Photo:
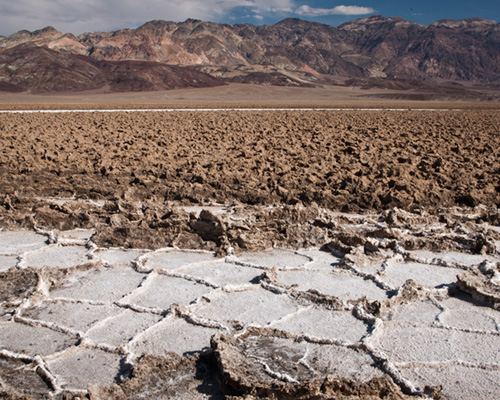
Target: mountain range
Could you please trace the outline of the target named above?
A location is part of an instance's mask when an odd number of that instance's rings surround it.
[[[7,37],[0,36],[0,91],[63,92],[101,89],[109,91],[138,91],[193,87],[208,87],[232,82],[271,85],[313,86],[329,84],[394,87],[435,86],[500,88],[500,24],[477,18],[462,20],[443,20],[424,26],[395,17],[372,16],[346,23],[337,27],[296,19],[286,19],[274,25],[255,26],[248,24],[220,24],[190,19],[179,23],[159,20],[151,21],[135,29],[123,29],[118,31],[85,33],[77,36],[48,27],[31,32],[24,29]]]

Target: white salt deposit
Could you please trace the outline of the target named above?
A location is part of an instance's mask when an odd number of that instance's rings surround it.
[[[64,268],[68,268],[89,263],[95,263],[97,260],[93,260],[89,254],[88,249],[83,246],[61,246],[51,245],[38,250],[31,251],[23,258],[23,266],[39,269],[45,267],[56,268],[54,267]]]
[[[10,231],[8,232],[0,232],[0,254],[5,255],[18,255],[28,251],[39,249],[45,247],[47,244],[47,237],[30,231]]]
[[[406,263],[402,262],[396,262],[390,261],[384,272],[383,279],[390,285],[394,287],[402,286],[409,278],[421,285],[433,287],[437,287],[450,284],[456,281],[456,275],[463,271],[459,269],[411,262]]]
[[[40,326],[32,326],[21,323],[13,322],[0,324],[0,348],[14,352],[28,355],[33,357],[37,355],[45,356],[62,351],[71,346],[74,346],[77,342],[76,338],[67,335],[58,331]]]
[[[2,271],[6,271],[16,266],[18,262],[18,257],[16,256],[0,255],[0,272]]]
[[[213,253],[205,252],[170,250],[166,251],[159,251],[141,258],[141,263],[146,270],[151,270],[154,268],[169,270],[177,269],[183,266],[195,263],[211,261],[215,261],[215,256]]]
[[[121,355],[107,352],[98,349],[81,347],[72,349],[62,356],[49,361],[47,364],[50,371],[58,377],[57,382],[61,388],[69,390],[85,390],[90,383],[105,385],[110,385],[115,382],[120,366]]]
[[[58,298],[81,299],[104,302],[116,301],[127,295],[138,287],[147,276],[137,272],[131,268],[105,268],[101,267],[93,270],[78,271],[67,279],[64,284],[53,289],[50,293],[51,298]]]
[[[176,277],[153,273],[148,276],[147,280],[142,287],[138,289],[129,296],[122,300],[122,304],[135,304],[144,307],[158,309],[168,309],[172,304],[187,305],[199,298],[209,293],[214,288],[199,283]]]
[[[89,384],[111,385],[126,362],[134,362],[144,353],[162,356],[171,351],[181,355],[196,353],[209,346],[211,337],[220,333],[234,334],[236,338],[255,327],[284,335],[249,338],[248,353],[261,357],[260,372],[270,380],[282,376],[299,382],[305,372],[313,375],[327,373],[361,381],[388,374],[415,394],[427,385],[443,386],[444,399],[494,398],[500,389],[500,312],[465,295],[446,291],[455,284],[458,273],[488,261],[493,269],[500,259],[497,255],[475,255],[456,252],[436,253],[424,250],[407,252],[406,262],[400,253],[384,250],[373,259],[353,257],[346,262],[339,257],[317,249],[273,249],[218,258],[212,252],[169,249],[154,251],[139,249],[98,249],[92,242],[93,229],[41,234],[26,231],[0,232],[0,271],[58,270],[53,276],[41,274],[35,289],[9,306],[0,320],[0,360],[15,365],[18,360],[38,366],[35,370],[47,384],[47,396],[56,395],[66,389],[84,394]],[[422,287],[406,298],[402,294],[409,278]],[[361,217],[355,220],[359,229],[369,229],[373,221]],[[293,359],[298,370],[288,370],[286,360]]]
[[[138,250],[133,250],[121,249],[101,249],[97,250],[94,254],[100,260],[107,264],[120,265],[126,265],[130,264],[144,254],[144,251]]]
[[[328,273],[321,271],[312,274],[308,271],[303,270],[293,271],[279,271],[277,274],[277,280],[280,284],[298,289],[302,291],[315,290],[323,294],[334,296],[343,300],[355,300],[365,296],[371,299],[382,300],[387,298],[386,292],[378,287],[373,281],[357,276],[345,270],[338,269]]]
[[[198,305],[193,308],[193,313],[207,319],[217,321],[222,321],[225,326],[233,322],[248,325],[265,326],[289,314],[295,313],[300,309],[299,305],[287,296],[283,294],[277,294],[261,288],[257,285],[253,285],[258,287],[255,287],[250,290],[226,293],[218,291],[206,296],[207,301],[203,301]]]
[[[261,267],[268,268],[291,269],[302,268],[313,259],[293,251],[273,249],[268,251],[248,253],[238,256],[237,259],[240,262]]]
[[[188,354],[198,352],[208,345],[212,336],[220,331],[216,329],[193,324],[181,319],[168,316],[165,320],[146,331],[131,342],[129,346],[130,351],[136,354],[146,353],[161,356],[168,352],[174,352],[180,355]]]

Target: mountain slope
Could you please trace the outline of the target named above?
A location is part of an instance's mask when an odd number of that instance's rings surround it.
[[[206,87],[222,85],[223,81],[189,67],[172,66],[150,61],[99,61],[87,56],[63,53],[44,47],[39,47],[25,43],[0,52],[0,90],[12,92],[19,92],[28,90],[34,93],[65,92],[93,90],[107,87],[111,91],[132,91],[161,90],[190,87]]]
[[[117,62],[128,61],[154,62],[172,65],[191,66],[227,81],[285,85],[309,85],[334,80],[341,82],[349,78],[377,78],[404,79],[436,84],[454,82],[463,84],[500,85],[500,24],[482,19],[445,20],[424,26],[398,18],[372,16],[347,23],[337,27],[295,19],[287,19],[274,25],[255,26],[248,24],[231,25],[213,23],[190,19],[183,22],[151,21],[135,29],[125,29],[117,31],[88,33],[78,36],[63,34],[51,27],[32,32],[22,31],[0,39],[0,49],[4,49],[3,53],[18,46],[44,46],[64,56],[85,56],[97,62],[110,61]],[[79,82],[83,83],[93,68],[85,67]],[[16,83],[4,78],[3,83]],[[153,79],[150,73],[147,79]]]

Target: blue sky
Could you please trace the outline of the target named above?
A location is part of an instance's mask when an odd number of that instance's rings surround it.
[[[289,17],[306,19],[336,26],[351,20],[378,14],[388,17],[397,16],[422,24],[428,24],[441,19],[457,19],[479,17],[500,22],[500,0],[453,1],[365,0],[342,1],[320,0],[89,0],[0,0],[0,35],[9,35],[22,29],[35,30],[50,25],[63,32],[78,34],[88,31],[108,31],[123,28],[134,28],[150,20],[157,19],[176,21],[183,21],[188,18],[195,18],[209,21],[235,24],[245,22],[257,25],[272,24]]]

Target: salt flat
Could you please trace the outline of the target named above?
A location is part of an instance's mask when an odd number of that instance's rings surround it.
[[[491,398],[500,388],[500,311],[495,303],[488,303],[457,289],[457,274],[469,271],[497,268],[500,261],[498,253],[473,254],[456,251],[406,250],[402,247],[377,253],[361,252],[363,245],[356,246],[344,257],[337,251],[316,248],[296,249],[276,248],[263,251],[230,253],[224,257],[209,251],[169,248],[156,250],[97,247],[92,240],[93,230],[43,231],[14,231],[0,232],[0,262],[6,281],[33,272],[37,278],[32,288],[19,297],[12,297],[2,303],[3,316],[0,320],[0,387],[20,393],[44,397],[98,393],[113,384],[126,385],[133,370],[144,368],[145,356],[168,360],[176,354],[187,359],[217,353],[220,368],[259,390],[270,385],[297,387],[327,377],[362,386],[366,390],[381,379],[402,396],[421,398],[431,395],[430,387],[440,388],[443,399]],[[362,225],[356,217],[337,213],[345,231],[351,221],[352,232],[370,232],[381,227],[381,220],[366,218]],[[188,398],[207,399],[215,393],[197,389],[190,383]],[[185,382],[186,376],[182,379],[172,370],[171,382]],[[141,390],[144,395],[154,389],[146,384]],[[19,380],[12,378],[15,369]]]
[[[500,225],[498,173],[500,156],[498,105],[490,104],[368,102],[362,105],[331,98],[334,92],[319,90],[313,102],[286,89],[254,90],[255,109],[247,102],[228,102],[211,91],[198,103],[180,100],[188,92],[151,95],[132,112],[129,95],[101,107],[102,97],[67,106],[72,97],[33,100],[24,106],[22,95],[9,109],[74,109],[70,112],[1,113],[0,276],[0,396],[63,399],[266,399],[323,400],[335,398],[355,400],[431,398],[438,399],[497,399],[500,379]],[[276,93],[289,101],[276,102]]]

